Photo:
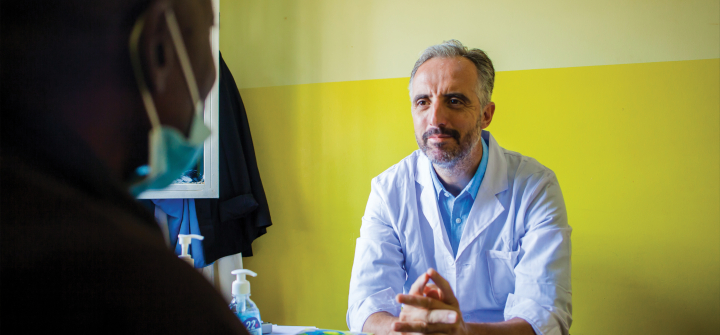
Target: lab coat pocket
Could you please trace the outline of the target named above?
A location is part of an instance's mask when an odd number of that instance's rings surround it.
[[[490,278],[491,286],[495,301],[501,307],[505,306],[509,292],[514,294],[515,280],[514,268],[519,251],[510,252],[494,250],[487,250],[488,271]]]

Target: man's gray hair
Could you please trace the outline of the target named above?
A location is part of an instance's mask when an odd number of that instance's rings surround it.
[[[476,92],[481,104],[483,107],[490,102],[494,84],[495,71],[492,62],[483,50],[477,49],[469,49],[463,45],[460,41],[454,39],[435,45],[431,46],[424,50],[421,56],[416,62],[412,71],[408,88],[412,92],[412,82],[416,72],[421,65],[432,58],[444,58],[463,57],[473,62],[477,70],[478,81],[476,87]]]

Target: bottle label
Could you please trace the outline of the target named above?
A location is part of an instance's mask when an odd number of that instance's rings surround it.
[[[257,318],[253,317],[250,317],[244,320],[244,324],[247,329],[251,331],[255,329],[261,328],[261,326],[260,322]]]

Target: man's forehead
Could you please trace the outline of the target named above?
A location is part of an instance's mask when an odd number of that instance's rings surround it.
[[[474,90],[477,80],[477,71],[475,66],[471,61],[464,57],[440,58],[436,57],[429,60],[422,64],[418,69],[413,80],[412,89],[428,89],[432,90],[437,89],[457,89],[455,90],[464,89]]]

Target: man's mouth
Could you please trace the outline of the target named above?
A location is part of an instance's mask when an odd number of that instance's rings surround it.
[[[455,139],[457,143],[459,143],[460,135],[458,131],[453,129],[443,128],[432,128],[423,134],[423,139],[426,144],[430,139],[433,142],[444,142],[450,139]]]

